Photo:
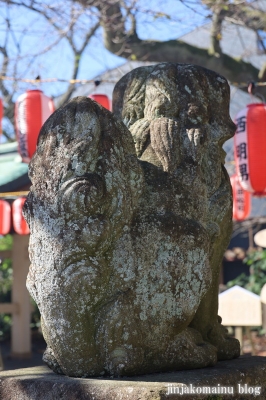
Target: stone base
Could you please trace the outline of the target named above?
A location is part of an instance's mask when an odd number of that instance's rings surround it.
[[[119,400],[174,400],[182,398],[199,400],[204,399],[212,400],[229,399],[247,400],[255,398],[261,400],[266,400],[266,357],[241,357],[235,360],[219,362],[216,366],[202,369],[145,375],[132,378],[110,379],[80,379],[57,375],[45,366],[0,372],[0,400],[6,400]],[[182,394],[186,388],[181,389],[182,384],[187,385],[187,389],[191,392],[201,391],[206,393]],[[221,392],[226,389],[228,394]]]

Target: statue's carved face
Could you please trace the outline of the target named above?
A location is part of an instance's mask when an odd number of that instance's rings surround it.
[[[229,115],[229,87],[225,79],[218,75],[202,68],[190,65],[166,64],[161,64],[151,68],[139,68],[139,73],[132,73],[132,81],[127,77],[128,84],[124,90],[124,105],[114,103],[114,110],[124,121],[129,128],[133,136],[138,157],[142,160],[152,163],[168,172],[173,173],[179,165],[185,162],[190,162],[195,165],[201,165],[207,178],[210,195],[220,186],[221,165],[224,161],[224,152],[221,147],[225,141],[234,135],[235,126]],[[118,90],[122,90],[118,83]],[[115,88],[114,93],[114,100],[116,92]]]

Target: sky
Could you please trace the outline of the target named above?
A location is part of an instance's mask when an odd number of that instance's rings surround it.
[[[71,75],[73,55],[66,40],[60,42],[49,51],[35,59],[34,55],[39,53],[56,41],[58,36],[43,17],[33,12],[18,6],[7,7],[0,3],[0,47],[6,38],[6,18],[10,19],[12,31],[8,36],[8,43],[11,65],[15,63],[20,77],[34,79],[39,75],[42,79],[50,78],[69,79]],[[147,7],[147,2],[141,0],[137,3],[139,8],[138,19],[138,34],[143,39],[155,39],[160,40],[175,39],[192,30],[197,26],[206,22],[204,11],[200,9],[195,11],[185,6],[178,0],[150,0]],[[91,79],[105,71],[113,68],[124,63],[125,59],[116,56],[107,51],[103,46],[101,29],[99,29],[88,45],[81,61],[81,67],[78,79]],[[78,24],[80,28],[79,34],[75,38],[76,43],[80,43],[80,37],[87,32],[90,22],[96,20],[91,10],[80,16]],[[47,83],[40,86],[48,96],[57,96],[66,90],[67,84],[61,83]],[[31,85],[22,83],[15,89],[15,98],[24,91],[31,88]],[[65,10],[61,15],[57,21],[64,27],[64,22],[68,17],[68,11],[64,5]],[[40,3],[42,6],[57,5],[54,1],[47,0]],[[166,14],[165,18],[157,18],[153,15],[157,10]],[[65,5],[72,2],[64,2]]]

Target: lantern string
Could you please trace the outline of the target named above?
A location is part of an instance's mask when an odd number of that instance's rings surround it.
[[[75,84],[76,83],[84,84],[89,83],[93,83],[96,87],[100,85],[100,84],[104,82],[109,83],[115,83],[118,81],[116,80],[104,79],[98,80],[100,79],[71,79],[53,78],[49,78],[43,79],[38,76],[34,79],[26,78],[18,78],[1,75],[0,76],[0,80],[18,81],[22,82],[31,83],[45,83],[58,82]],[[253,81],[251,82],[230,82],[232,86],[239,87],[247,87],[249,92],[251,86],[252,88],[252,92],[256,86],[266,86],[266,82],[257,82]]]
[[[0,75],[0,81],[4,80],[16,82],[23,82],[32,84],[47,83],[59,82],[60,83],[81,84],[82,85],[90,83],[94,83],[94,87],[98,87],[102,83],[108,83],[115,84],[117,81],[117,79],[71,79],[53,78],[49,78],[43,79],[38,76],[34,79],[26,78],[18,78],[2,75]],[[259,95],[258,93],[254,94],[253,92],[255,88],[261,86],[261,87],[266,86],[266,82],[257,82],[254,81],[250,82],[228,82],[234,87],[242,89],[247,88],[248,93],[254,97],[258,97]],[[260,99],[263,101],[265,99]]]
[[[0,80],[18,81],[23,82],[35,84],[33,83],[44,83],[59,82],[75,84],[76,83],[84,84],[89,83],[94,83],[95,86],[99,86],[102,82],[109,83],[116,83],[117,80],[96,80],[92,79],[88,80],[84,79],[69,79],[71,80],[57,78],[53,78],[39,79],[38,77],[34,79],[22,78],[17,78],[5,76],[0,76]]]
[[[19,197],[23,197],[28,195],[29,191],[22,191],[18,192],[4,192],[0,193],[0,198],[10,198],[10,199]]]

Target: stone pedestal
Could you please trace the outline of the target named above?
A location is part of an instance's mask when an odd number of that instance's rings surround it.
[[[216,366],[201,369],[145,375],[132,378],[110,379],[90,379],[72,378],[55,374],[45,366],[0,372],[0,400],[56,400],[60,399],[69,400],[160,400],[173,400],[183,398],[191,400],[198,399],[218,400],[223,399],[254,399],[261,400],[266,398],[266,357],[257,357],[243,357],[230,361],[219,362]],[[190,394],[184,394],[187,390]]]

